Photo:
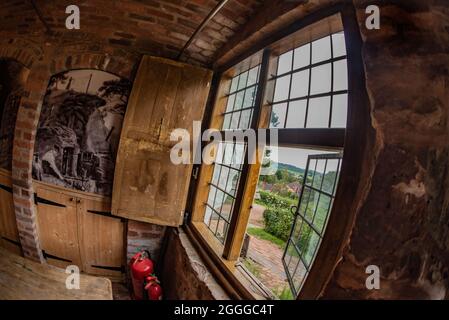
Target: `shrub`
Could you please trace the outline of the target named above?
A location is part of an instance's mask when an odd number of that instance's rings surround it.
[[[260,197],[260,202],[264,205],[269,208],[274,208],[285,209],[290,210],[291,206],[295,206],[298,204],[298,200],[293,199],[285,197],[283,197],[274,193],[269,192],[267,191],[261,190],[259,191]]]
[[[288,237],[289,237],[294,218],[294,216],[291,212],[289,207],[289,209],[274,208],[270,207],[265,210],[264,215],[265,231],[287,242]]]

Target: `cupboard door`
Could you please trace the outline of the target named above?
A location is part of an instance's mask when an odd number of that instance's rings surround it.
[[[78,205],[79,229],[81,253],[83,262],[83,268],[86,273],[112,277],[121,278],[124,272],[125,258],[125,243],[124,237],[125,227],[125,223],[119,218],[111,216],[110,207],[110,202],[88,199],[80,199]]]
[[[5,248],[12,252],[16,253],[21,254],[21,249],[17,226],[15,214],[14,209],[12,189],[11,180],[10,176],[6,173],[0,172],[0,245]]]
[[[60,267],[65,267],[69,265],[78,265],[82,271],[77,224],[76,198],[62,193],[63,192],[54,191],[39,187],[36,189],[37,215],[38,226],[40,243],[45,257],[48,263]]]
[[[170,142],[170,133],[177,128],[186,129],[192,138],[193,121],[202,121],[205,105],[209,91],[212,72],[205,69],[165,59],[145,56],[142,60],[133,87],[125,116],[117,158],[112,201],[112,213],[117,216],[125,217],[130,219],[170,226],[178,226],[182,223],[183,211],[185,206],[192,164],[175,165],[171,162],[170,155],[171,148],[178,142]]]

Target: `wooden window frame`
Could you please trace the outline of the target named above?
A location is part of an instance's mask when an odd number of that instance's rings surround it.
[[[221,128],[220,117],[212,116],[223,112],[226,107],[226,90],[230,85],[229,69],[248,58],[262,53],[262,63],[259,73],[259,82],[251,128],[267,127],[270,113],[266,111],[269,103],[263,100],[274,86],[267,86],[268,74],[274,70],[269,70],[270,45],[308,26],[337,14],[341,16],[346,42],[348,69],[348,119],[346,129],[297,129],[279,130],[279,139],[283,146],[297,145],[333,148],[345,147],[339,185],[328,223],[328,227],[317,253],[314,263],[297,299],[315,299],[319,297],[329,280],[338,261],[341,257],[346,240],[349,236],[357,208],[357,200],[359,196],[360,178],[367,168],[363,168],[363,160],[369,149],[369,142],[372,135],[370,120],[369,104],[362,55],[362,41],[355,9],[353,5],[345,2],[328,7],[311,14],[281,30],[263,39],[249,50],[215,70],[210,94],[202,129]],[[237,193],[236,207],[238,206],[237,214],[233,214],[224,248],[220,246],[219,241],[207,235],[201,226],[202,218],[199,202],[194,200],[209,191],[204,182],[213,169],[213,165],[202,165],[193,167],[194,172],[189,191],[189,201],[186,208],[188,214],[184,228],[198,251],[219,282],[233,299],[252,299],[257,298],[248,288],[248,282],[241,277],[236,268],[236,262],[240,254],[241,246],[248,221],[252,197],[255,191],[260,169],[258,165],[244,165]]]

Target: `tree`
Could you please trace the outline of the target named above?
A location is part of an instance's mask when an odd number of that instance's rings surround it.
[[[130,93],[131,88],[131,84],[129,80],[122,78],[118,80],[114,80],[106,81],[104,82],[102,87],[100,87],[99,92],[100,92],[102,97],[105,97],[109,98],[115,95],[118,95],[123,104],[126,105],[127,99]]]

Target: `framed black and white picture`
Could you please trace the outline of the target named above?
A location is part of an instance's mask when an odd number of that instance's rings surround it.
[[[38,126],[33,163],[33,178],[40,181],[78,190],[107,196],[111,194],[112,188],[115,161],[122,124],[131,87],[130,81],[112,74],[97,70],[73,70],[54,75],[50,80],[44,100]]]

